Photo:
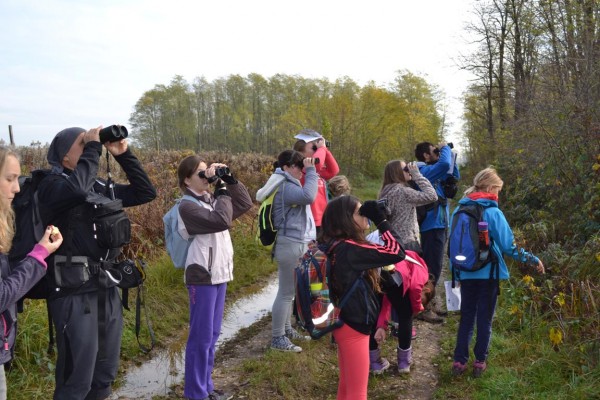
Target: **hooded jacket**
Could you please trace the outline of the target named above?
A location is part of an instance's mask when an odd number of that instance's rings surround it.
[[[305,183],[303,187],[300,181],[278,167],[274,173],[263,187],[257,191],[257,200],[262,201],[268,197],[273,191],[279,188],[273,200],[273,206],[272,213],[274,226],[277,231],[277,236],[284,236],[294,241],[307,242],[316,238],[316,229],[310,206],[314,200],[317,192],[317,181],[318,177],[314,167],[306,167]]]
[[[499,277],[502,281],[508,279],[510,275],[506,264],[502,255],[507,255],[518,261],[532,265],[536,265],[540,262],[537,257],[521,248],[517,247],[514,241],[514,235],[502,211],[498,207],[498,202],[488,199],[481,199],[473,200],[468,197],[464,197],[459,202],[459,206],[477,203],[484,207],[483,220],[487,222],[489,234],[492,244],[491,249],[496,254],[499,264]],[[492,264],[491,262],[479,270],[475,271],[456,271],[456,280],[485,279],[490,279],[490,271]],[[459,208],[457,206],[452,215],[452,219]],[[452,263],[450,263],[451,270],[453,270]]]
[[[429,278],[427,266],[424,260],[415,252],[406,249],[406,255],[411,257],[421,264],[412,263],[406,259],[395,264],[395,272],[401,274],[402,278],[402,293],[404,297],[408,293],[411,305],[413,316],[424,310],[421,300],[422,291]],[[384,296],[381,309],[377,323],[378,328],[386,328],[391,314],[391,304],[387,297],[388,296]]]

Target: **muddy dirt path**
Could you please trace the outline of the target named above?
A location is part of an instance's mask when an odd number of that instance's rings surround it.
[[[443,325],[436,325],[418,320],[414,320],[418,336],[413,342],[413,354],[414,362],[409,375],[399,376],[396,370],[397,365],[395,354],[389,351],[385,355],[392,365],[386,373],[393,378],[378,382],[378,389],[388,393],[398,392],[398,399],[409,400],[422,400],[431,399],[438,380],[438,366],[434,361],[440,352],[440,338],[443,333]],[[217,356],[217,364],[213,373],[213,378],[216,387],[221,388],[234,395],[233,399],[248,399],[243,393],[243,388],[246,382],[240,381],[240,377],[235,374],[236,366],[246,359],[263,357],[270,342],[271,332],[270,317],[265,317],[254,325],[251,329],[229,343],[226,350],[221,353],[221,357]],[[182,385],[178,385],[168,398],[179,399],[184,398]],[[370,392],[369,399],[377,399],[378,395]],[[396,338],[387,338],[388,342]],[[381,383],[386,388],[381,388]]]

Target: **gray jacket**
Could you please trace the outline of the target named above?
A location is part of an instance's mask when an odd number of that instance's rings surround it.
[[[272,188],[266,196],[270,195],[275,188],[279,188],[273,200],[273,219],[275,228],[278,230],[278,235],[284,236],[295,241],[308,242],[316,237],[316,229],[310,206],[317,194],[317,184],[318,176],[314,167],[309,167],[305,169],[306,174],[304,186],[296,179],[289,174],[278,168],[274,173],[275,179],[270,179],[268,183]],[[273,183],[281,181],[276,187]],[[283,181],[280,177],[286,178]]]

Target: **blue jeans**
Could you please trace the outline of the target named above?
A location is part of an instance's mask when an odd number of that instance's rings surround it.
[[[498,282],[494,280],[473,279],[460,281],[461,301],[461,315],[454,354],[454,361],[466,364],[469,358],[469,346],[473,333],[476,321],[477,325],[477,332],[474,350],[475,357],[477,361],[484,361],[487,359],[492,330],[492,322],[496,306],[498,291]]]

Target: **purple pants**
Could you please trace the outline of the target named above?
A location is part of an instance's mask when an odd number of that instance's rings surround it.
[[[227,283],[213,285],[187,285],[190,304],[190,315],[189,334],[186,348],[185,363],[184,396],[190,399],[205,399],[214,389],[212,374],[214,364],[215,346],[219,336],[223,317],[225,297],[227,287]]]

